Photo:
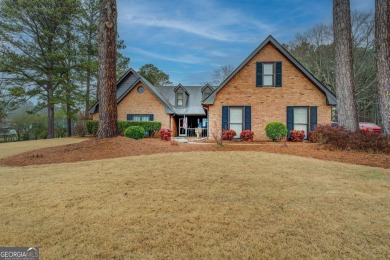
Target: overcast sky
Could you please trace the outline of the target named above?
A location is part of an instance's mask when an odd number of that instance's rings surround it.
[[[131,58],[130,66],[136,70],[144,64],[151,63],[170,75],[171,81],[176,85],[180,83],[184,85],[199,85],[210,81],[213,70],[223,65],[232,65],[236,68],[270,33],[281,43],[291,41],[297,33],[302,33],[314,25],[320,23],[330,23],[332,19],[332,0],[239,0],[235,1],[209,0],[118,0],[118,31],[127,47],[122,53]],[[351,0],[351,10],[369,11],[374,9],[374,0]]]

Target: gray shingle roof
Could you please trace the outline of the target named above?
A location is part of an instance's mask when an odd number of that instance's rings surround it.
[[[203,101],[203,104],[210,105],[214,103],[217,93],[252,59],[266,44],[271,43],[290,61],[307,77],[311,80],[314,85],[318,88],[325,94],[327,99],[327,103],[331,105],[336,105],[336,98],[333,92],[320,82],[305,68],[278,42],[270,34],[241,64],[218,86],[213,92],[212,92],[210,96]]]
[[[189,95],[188,106],[184,108],[175,108],[175,86],[167,86],[157,87],[151,84],[150,82],[140,75],[133,69],[129,69],[117,82],[117,101],[118,103],[140,82],[149,89],[164,106],[167,114],[171,114],[186,115],[206,115],[204,110],[202,106],[202,88],[205,86],[181,86],[186,89]],[[91,114],[98,112],[98,107],[99,103],[98,101],[87,111]]]
[[[175,114],[180,115],[206,115],[202,105],[202,90],[203,86],[180,86],[185,89],[189,95],[188,106],[183,108],[179,108],[175,107]],[[163,86],[159,87],[156,87],[157,91],[158,91],[165,97],[166,97],[170,104],[174,105],[175,103],[175,91],[176,87],[174,86]]]

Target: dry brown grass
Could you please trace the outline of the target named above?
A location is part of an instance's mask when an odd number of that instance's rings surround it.
[[[74,137],[70,138],[64,138],[46,139],[27,141],[0,143],[0,159],[13,155],[42,148],[58,146],[63,145],[76,143],[88,140],[87,138],[81,138]]]
[[[37,246],[41,248],[42,259],[100,259],[115,258],[119,259],[158,258],[174,259],[189,258],[277,258],[354,258],[369,259],[390,257],[390,170],[338,163],[285,155],[248,152],[193,152],[126,157],[114,159],[63,164],[12,168],[0,167],[0,246]]]

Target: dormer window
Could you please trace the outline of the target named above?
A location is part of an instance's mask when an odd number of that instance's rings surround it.
[[[183,106],[183,93],[177,93],[177,106]]]
[[[202,89],[202,100],[204,100],[213,92],[213,88],[207,83]]]
[[[188,103],[189,95],[186,89],[180,84],[176,87],[174,91],[175,91],[175,105],[178,107],[186,107]]]

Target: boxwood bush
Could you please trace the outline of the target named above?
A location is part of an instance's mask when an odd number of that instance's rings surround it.
[[[87,119],[86,124],[87,133],[92,135],[96,135],[98,129],[99,121],[97,120],[88,120]]]
[[[286,137],[287,133],[287,128],[285,124],[278,122],[272,122],[268,124],[267,125],[265,129],[266,135],[269,139],[273,141],[277,141],[282,139]]]
[[[143,128],[144,128],[145,132],[149,133],[149,135],[156,131],[159,131],[161,128],[161,122],[153,121],[118,121],[117,123],[118,131],[121,133],[125,131],[128,127],[133,126],[139,126]],[[99,121],[97,120],[89,120],[87,121],[86,122],[86,126],[88,134],[95,135],[96,135],[98,129]]]
[[[131,126],[139,126],[143,128],[144,128],[145,132],[147,132],[150,134],[161,129],[161,122],[155,121],[118,121],[117,123],[119,132],[123,132],[126,129]]]
[[[145,135],[145,129],[143,127],[137,126],[131,126],[124,130],[124,136],[134,139],[139,140],[137,139],[142,139]]]

